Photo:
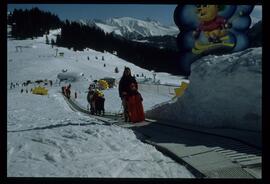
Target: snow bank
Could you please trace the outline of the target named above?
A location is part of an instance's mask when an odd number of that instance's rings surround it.
[[[229,55],[217,56],[207,56],[195,62],[192,66],[191,70],[190,83],[188,88],[183,96],[175,101],[168,104],[162,105],[152,110],[147,112],[147,116],[160,119],[171,120],[180,123],[196,124],[196,125],[208,127],[223,127],[241,129],[245,129],[255,131],[261,131],[261,121],[262,73],[262,68],[261,64],[262,48],[252,48],[247,50]]]
[[[7,148],[7,175],[10,177],[99,177],[116,178],[116,177],[133,178],[193,178],[193,176],[184,166],[180,165],[168,157],[164,156],[152,146],[141,142],[136,136],[132,130],[122,128],[114,125],[112,126],[105,125],[101,122],[90,117],[71,110],[60,94],[53,90],[52,94],[48,96],[43,96],[28,94],[21,94],[15,89],[9,91],[8,95]]]

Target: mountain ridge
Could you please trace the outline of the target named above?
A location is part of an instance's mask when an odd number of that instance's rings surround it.
[[[146,20],[141,20],[136,18],[128,17],[121,17],[119,18],[109,18],[105,20],[96,19],[90,20],[78,20],[85,25],[94,26],[99,28],[105,32],[106,33],[112,33],[119,36],[122,36],[128,39],[141,39],[145,37],[158,36],[163,36],[168,35],[176,37],[179,32],[179,29],[175,26],[166,26],[155,20],[148,19]]]

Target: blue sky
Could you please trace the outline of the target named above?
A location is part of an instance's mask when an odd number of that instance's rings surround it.
[[[90,4],[8,4],[8,10],[13,12],[14,8],[20,9],[30,9],[33,7],[37,7],[42,10],[49,11],[58,15],[61,20],[70,19],[68,20],[89,19],[104,19],[114,17],[122,17],[126,16],[131,17],[142,19],[150,18],[154,20],[160,21],[163,25],[170,25],[174,24],[173,15],[176,5],[170,4],[171,5],[162,4],[160,5],[146,4]],[[252,16],[256,19],[261,19],[262,10],[261,6],[256,6],[252,12]]]
[[[86,19],[95,19],[93,18],[102,19],[114,17],[122,17],[126,16],[135,18],[144,19],[148,17],[152,19],[157,20],[164,24],[168,25],[169,24],[173,24],[173,13],[176,5],[149,5],[145,4],[137,5],[132,5],[124,4],[126,5],[112,4],[102,4],[104,5],[98,4],[55,4],[51,5],[41,4],[33,5],[35,4],[31,4],[13,5],[8,5],[8,10],[13,11],[14,8],[24,8],[22,9],[28,8],[37,7],[43,10],[49,11],[54,13],[58,15],[60,19],[64,20],[67,19],[71,20]]]

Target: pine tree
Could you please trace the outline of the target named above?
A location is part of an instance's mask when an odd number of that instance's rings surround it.
[[[51,29],[59,28],[61,24],[62,24],[60,20],[56,15],[52,15],[51,13],[42,11],[37,8],[33,8],[30,10],[14,9],[13,13],[9,16],[8,24],[12,25],[12,31],[11,33],[12,37],[20,39],[31,38],[41,36],[49,32],[50,28]]]

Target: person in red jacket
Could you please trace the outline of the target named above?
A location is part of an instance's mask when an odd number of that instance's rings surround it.
[[[140,122],[145,120],[145,116],[142,102],[143,100],[142,96],[141,95],[138,91],[137,86],[135,83],[131,83],[130,86],[131,91],[130,92],[127,97],[127,102],[128,112],[129,120],[134,123]]]
[[[123,74],[120,80],[118,90],[119,88],[119,95],[122,101],[122,103],[124,110],[124,118],[127,123],[128,119],[128,114],[127,101],[127,97],[131,92],[130,86],[132,82],[133,83],[137,86],[135,87],[138,88],[136,78],[131,75],[131,71],[130,68],[126,67],[125,68]]]

